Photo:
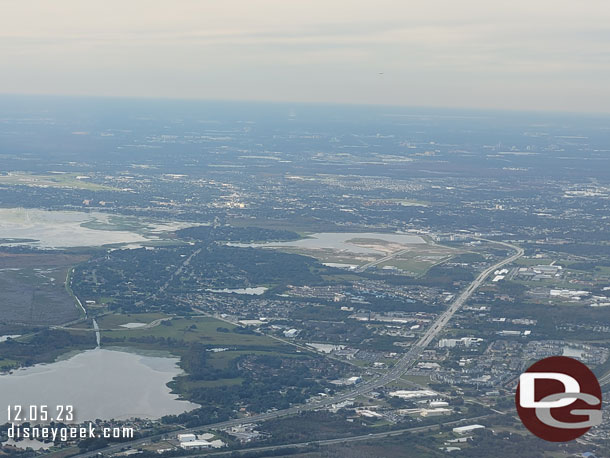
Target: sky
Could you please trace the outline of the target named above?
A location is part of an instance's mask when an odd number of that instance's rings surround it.
[[[587,112],[610,112],[610,3],[606,0],[513,0],[509,2],[483,0],[164,0],[0,0],[0,93],[147,97],[370,104]]]

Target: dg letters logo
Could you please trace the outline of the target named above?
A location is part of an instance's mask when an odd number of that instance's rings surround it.
[[[532,365],[520,377],[516,393],[516,406],[520,419],[530,432],[542,439],[554,442],[565,442],[576,439],[584,434],[593,426],[599,425],[602,420],[602,398],[600,385],[596,377],[583,363],[569,357],[557,356],[543,359]]]

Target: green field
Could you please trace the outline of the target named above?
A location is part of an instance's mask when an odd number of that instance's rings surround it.
[[[16,360],[6,359],[0,359],[0,371],[6,371],[20,366],[20,362]]]
[[[65,287],[64,283],[69,270],[73,265],[87,258],[80,256],[72,256],[64,254],[19,254],[1,253],[0,258],[0,314],[4,325],[10,324],[33,325],[58,325],[79,318],[79,312],[73,298]]]
[[[521,266],[526,266],[545,265],[549,265],[554,261],[548,258],[530,258],[522,257],[514,261],[514,264]]]
[[[149,336],[159,338],[171,338],[189,343],[194,342],[215,346],[248,347],[255,347],[259,350],[262,346],[271,349],[283,347],[280,343],[270,338],[254,334],[244,334],[232,332],[236,326],[213,318],[199,316],[191,318],[174,318],[166,324],[160,324],[152,328],[140,329],[111,330],[102,332],[102,338],[107,337],[115,339],[125,337],[127,345],[139,346],[139,342],[129,342],[130,338],[137,338]],[[154,319],[163,318],[165,315],[157,314],[134,314],[130,315],[108,315],[109,323],[150,322]],[[222,327],[230,332],[222,332],[217,329]],[[102,320],[101,323],[108,323]]]
[[[436,244],[427,244],[425,245],[412,245],[407,252],[400,255],[386,262],[379,264],[377,268],[390,267],[395,267],[412,275],[420,276],[425,274],[430,268],[438,264],[449,261],[454,256],[464,253],[464,251]]]
[[[241,385],[244,379],[240,373],[230,369],[235,360],[246,355],[264,355],[285,358],[308,358],[308,356],[296,352],[294,347],[286,345],[276,340],[262,335],[250,333],[230,323],[206,316],[184,317],[172,317],[157,313],[145,313],[141,314],[109,314],[99,318],[98,322],[101,328],[102,346],[111,346],[132,348],[140,350],[159,350],[168,351],[183,359],[193,357],[193,345],[205,345],[201,350],[195,351],[205,353],[206,365],[210,374],[226,371],[225,375],[196,378],[186,375],[177,376],[169,385],[173,391],[188,399],[198,390]],[[156,321],[155,325],[147,328],[117,329],[120,324],[131,323],[152,323]],[[166,321],[158,322],[161,318],[171,318]],[[221,349],[215,352],[211,349]]]
[[[428,385],[431,381],[430,377],[428,376],[411,375],[407,375],[402,377],[404,379],[409,382],[412,382],[419,385]]]
[[[411,258],[404,257],[400,257],[378,265],[378,268],[389,267],[394,267],[413,275],[419,276],[425,274],[433,265],[441,263],[450,259],[452,256],[442,256],[436,259],[429,257],[415,256]]]
[[[434,243],[426,238],[427,244],[402,245],[402,249],[409,250],[377,265],[377,268],[394,267],[411,276],[422,276],[433,266],[447,261],[459,254],[465,253],[465,251]],[[385,254],[379,253],[354,253],[324,248],[312,249],[288,246],[284,246],[275,248],[287,253],[302,255],[312,257],[322,263],[343,264],[357,266],[361,266],[389,254],[393,248],[395,253],[399,248],[389,246],[388,242],[383,240],[354,238],[349,242],[360,244],[365,246],[372,243],[381,247],[389,247]]]
[[[200,344],[210,349],[218,348],[223,350],[206,352],[207,364],[210,371],[225,370],[229,369],[233,361],[245,355],[258,355],[279,356],[283,358],[306,358],[303,354],[296,353],[294,348],[271,338],[257,334],[246,333],[237,326],[214,318],[204,316],[186,317],[172,317],[158,313],[144,313],[142,314],[109,314],[99,318],[98,323],[101,329],[102,346],[112,346],[132,348],[142,350],[159,350],[168,351],[182,358],[189,353],[191,345]],[[220,377],[215,379],[199,380],[184,375],[176,378],[170,385],[173,391],[189,399],[191,393],[199,389],[240,385],[244,381],[240,375],[232,378]],[[172,318],[148,328],[121,329],[117,326],[127,323],[151,323],[164,318]]]
[[[160,313],[144,313],[140,314],[109,314],[101,316],[96,319],[101,330],[118,328],[120,326],[127,323],[145,323],[147,324],[159,319],[167,318],[170,316]]]

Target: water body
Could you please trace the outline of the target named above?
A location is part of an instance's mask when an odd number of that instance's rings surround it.
[[[35,209],[14,209],[0,209],[0,238],[13,238],[17,237],[35,240],[31,242],[14,244],[25,244],[45,248],[61,248],[79,246],[96,246],[114,243],[141,242],[147,238],[133,232],[125,231],[100,230],[83,227],[82,224],[107,218],[109,216],[99,213],[89,213],[69,211],[50,211]]]
[[[49,417],[56,405],[74,405],[75,420],[79,422],[98,419],[126,419],[134,417],[156,419],[168,414],[178,414],[195,409],[199,405],[178,399],[177,395],[171,394],[166,384],[182,371],[177,365],[178,358],[172,357],[147,356],[121,351],[97,348],[77,354],[67,359],[17,370],[12,373],[0,376],[0,406],[20,405],[25,407],[31,405],[49,405]],[[0,424],[7,421],[7,408],[0,410]]]
[[[290,247],[308,249],[331,249],[337,251],[344,251],[352,253],[365,254],[374,254],[383,253],[383,251],[363,245],[369,245],[374,243],[374,241],[383,241],[402,245],[419,244],[426,244],[425,240],[420,236],[409,234],[387,233],[360,233],[342,232],[340,233],[330,232],[311,234],[306,238],[295,241],[281,242],[274,242],[259,244],[250,244],[246,245],[234,244],[238,246],[265,247]],[[367,243],[362,243],[363,238],[367,240]],[[356,245],[352,240],[359,240]]]
[[[14,334],[16,335],[4,335],[0,336],[0,343],[7,341],[10,337],[10,339],[15,339],[21,336],[22,335],[18,335]]]
[[[359,266],[355,264],[335,263],[329,262],[322,263],[322,264],[329,267],[341,268],[344,269],[353,270],[359,267]]]
[[[147,326],[147,323],[131,322],[129,323],[125,323],[118,326],[123,327],[129,329],[135,329],[145,327]]]
[[[249,295],[261,295],[269,289],[266,287],[246,287],[248,288],[230,289],[227,288],[223,289],[206,289],[210,292],[221,293],[229,293]]]
[[[98,212],[60,211],[53,211],[38,209],[10,208],[0,208],[0,242],[9,245],[26,245],[48,249],[73,247],[100,246],[108,244],[126,244],[130,248],[138,248],[147,242],[159,240],[163,232],[191,226],[191,223],[150,221],[119,216]]]

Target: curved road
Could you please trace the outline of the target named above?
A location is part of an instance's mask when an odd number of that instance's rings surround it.
[[[610,373],[607,373],[603,376],[598,379],[600,386],[602,386],[602,387],[610,383]]]
[[[223,422],[179,430],[171,434],[185,433],[205,429],[219,429],[251,423],[255,423],[285,416],[294,415],[304,411],[316,410],[369,393],[396,380],[409,371],[421,354],[434,339],[443,329],[454,315],[493,271],[513,262],[524,254],[524,249],[508,243],[484,239],[480,240],[505,246],[515,251],[513,255],[489,267],[479,274],[471,284],[453,301],[447,310],[440,315],[420,338],[398,361],[393,367],[384,374],[367,382],[362,383],[351,390],[331,397],[286,409],[268,412],[243,418],[234,419]],[[168,435],[163,434],[114,445],[93,452],[75,455],[79,457],[91,457],[96,455],[100,452],[107,453],[115,453],[125,446],[134,447]]]

